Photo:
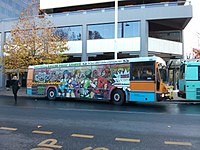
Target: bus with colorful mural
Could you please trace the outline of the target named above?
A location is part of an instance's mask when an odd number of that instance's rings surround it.
[[[67,98],[74,98],[98,100],[108,100],[112,101],[115,105],[121,105],[125,103],[130,101],[137,102],[153,102],[160,101],[172,98],[172,96],[170,93],[174,88],[167,85],[167,80],[168,82],[166,70],[167,72],[165,61],[159,57],[154,56],[152,57],[145,57],[111,60],[110,60],[79,62],[41,65],[28,66],[27,87],[27,94],[32,95],[42,95],[47,96],[49,100],[54,100],[58,97]]]
[[[178,83],[178,87],[179,91],[178,93],[178,97],[186,98],[188,100],[200,100],[200,60],[198,59],[194,59],[196,60],[186,60],[181,63],[180,68]]]

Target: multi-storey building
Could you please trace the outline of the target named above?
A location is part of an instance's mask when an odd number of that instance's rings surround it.
[[[190,2],[185,0],[118,0],[118,3],[113,0],[83,0],[79,1],[69,0],[61,0],[57,1],[53,0],[40,0],[40,8],[48,15],[50,20],[52,20],[57,30],[64,32],[68,39],[69,51],[64,52],[71,57],[68,61],[100,60],[101,59],[114,59],[117,52],[117,58],[123,58],[143,56],[156,55],[168,60],[172,58],[182,58],[184,53],[184,42],[183,31],[192,17],[192,6]],[[0,22],[1,45],[3,45],[7,33],[11,28],[13,21]],[[115,4],[119,5],[116,14]],[[116,26],[118,30],[114,30]]]
[[[29,5],[32,0],[0,0],[0,59],[1,59],[3,54],[2,52],[2,48],[4,44],[5,38],[4,34],[9,31],[10,31],[10,27],[6,29],[2,26],[6,26],[8,22],[8,24],[12,24],[13,20],[14,20],[19,16],[23,9],[24,10]],[[3,67],[1,63],[0,65],[0,88],[4,85],[3,72]]]
[[[66,53],[76,58],[76,60],[81,60],[89,59],[87,60],[102,59],[113,59],[116,50],[118,53],[118,58],[143,56],[152,55],[158,55],[165,59],[174,58],[181,58],[183,55],[183,31],[190,20],[192,16],[192,7],[190,3],[191,2],[176,0],[119,0],[118,5],[118,32],[116,46],[115,45],[115,4],[114,0],[97,0],[95,1],[87,0],[75,2],[71,0],[56,2],[52,0],[41,0],[41,9],[45,10],[45,12],[52,16],[52,19],[59,28],[66,32],[69,36],[69,43],[70,50]]]
[[[32,0],[1,0],[0,3],[0,19],[4,19],[15,18],[19,16],[22,10],[26,8],[27,6],[31,1]]]

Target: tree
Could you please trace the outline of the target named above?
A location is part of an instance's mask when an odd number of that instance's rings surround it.
[[[103,38],[99,32],[97,31],[89,31],[89,39],[103,39]]]
[[[200,49],[197,49],[193,48],[193,54],[195,59],[200,59]]]
[[[11,39],[7,40],[7,41],[4,47],[4,54],[5,54],[4,58],[5,68],[8,69],[22,69],[26,68],[30,65],[57,63],[61,62],[67,59],[67,56],[61,53],[68,50],[67,43],[67,38],[60,37],[56,34],[56,28],[54,28],[53,23],[49,20],[47,15],[37,15],[41,13],[39,9],[39,4],[37,1],[33,1],[27,8],[27,9],[22,12],[18,20],[14,25],[11,31]]]

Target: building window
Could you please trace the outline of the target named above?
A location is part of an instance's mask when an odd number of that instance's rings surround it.
[[[10,39],[11,41],[11,32],[5,32],[4,41],[6,44]]]
[[[0,53],[1,51],[1,43],[2,45],[1,41],[2,43],[1,38],[1,32],[0,35]]]
[[[81,26],[71,26],[69,27],[60,27],[56,28],[55,34],[61,38],[62,39],[67,39],[68,41],[72,41],[81,40]]]
[[[102,24],[92,25],[88,25],[88,39],[113,39],[114,37],[115,29],[115,25],[114,23],[111,23],[107,24]],[[140,35],[140,22],[119,22],[118,25],[118,38],[124,38],[139,37]]]
[[[179,42],[181,42],[181,31],[151,31],[150,33],[150,37],[157,38],[161,39],[174,41]]]
[[[124,38],[139,37],[140,35],[140,23],[138,22],[120,22],[122,23],[118,23],[118,38]]]
[[[110,39],[114,38],[114,24],[100,24],[96,25],[89,25],[88,27],[89,35],[89,39]]]

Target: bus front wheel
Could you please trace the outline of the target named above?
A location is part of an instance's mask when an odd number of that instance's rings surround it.
[[[123,105],[125,102],[125,96],[123,91],[119,89],[117,89],[113,91],[112,96],[112,102],[116,105]]]
[[[47,92],[47,96],[49,100],[55,100],[56,98],[56,92],[55,88],[49,88]]]

